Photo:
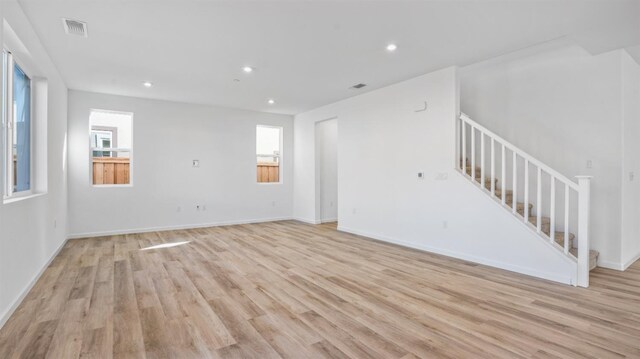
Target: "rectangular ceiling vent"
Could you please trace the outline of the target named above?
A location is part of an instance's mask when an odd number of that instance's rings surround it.
[[[351,87],[351,89],[360,89],[368,85],[361,83],[358,84],[357,84]]]
[[[71,35],[81,36],[86,38],[88,36],[87,31],[87,25],[85,22],[63,18],[62,20],[66,34]]]

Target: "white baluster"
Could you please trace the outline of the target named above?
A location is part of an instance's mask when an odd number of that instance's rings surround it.
[[[471,130],[471,177],[472,181],[475,181],[475,174],[476,170],[475,161],[476,156],[475,155],[475,127],[473,127],[473,125],[470,126]]]
[[[578,285],[582,287],[589,287],[589,254],[590,248],[589,237],[590,205],[590,186],[591,176],[577,176],[579,189],[578,196],[578,279]]]
[[[461,124],[462,128],[461,127],[462,139],[462,151],[461,162],[462,160],[461,169],[465,175],[466,173],[467,158],[466,151],[466,124],[464,120],[461,120]]]
[[[569,238],[569,211],[570,211],[569,207],[570,201],[569,196],[570,198],[570,192],[569,185],[565,183],[565,205],[564,232],[564,250],[565,254],[568,254],[569,250],[568,246]]]
[[[513,151],[513,178],[512,199],[512,210],[513,214],[516,214],[517,210],[517,155],[515,151]],[[506,192],[502,195],[506,196]]]
[[[528,207],[529,199],[529,163],[528,159],[525,159],[524,164],[524,204],[525,202],[523,219],[525,223],[528,222],[529,218],[529,205]]]
[[[493,138],[491,138],[491,182],[490,186],[491,196],[494,197],[495,195],[495,142]]]
[[[502,144],[501,151],[501,186],[503,194],[501,200],[502,204],[505,205],[506,201],[505,191],[506,189],[506,161],[505,150],[505,146],[506,145]]]
[[[542,224],[541,218],[542,210],[542,199],[541,195],[542,189],[542,170],[539,166],[537,169],[537,194],[536,203],[537,211],[536,209],[537,215],[537,223],[536,221],[537,232],[540,233]],[[528,203],[525,203],[525,205],[528,209]]]
[[[483,132],[481,130],[480,134],[481,138],[481,162],[480,166],[481,172],[481,178],[480,180],[481,188],[485,189],[484,179],[485,181],[485,137]]]
[[[550,197],[550,231],[549,235],[550,237],[550,241],[552,244],[555,240],[555,200],[555,178],[551,174],[550,179],[551,180],[550,187],[550,192],[551,190]]]

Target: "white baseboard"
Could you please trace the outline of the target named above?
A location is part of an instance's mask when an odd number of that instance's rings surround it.
[[[56,257],[65,245],[69,239],[65,239],[63,242],[56,250],[42,267],[32,280],[28,283],[26,287],[22,290],[20,294],[14,301],[7,311],[0,316],[0,329],[5,325],[8,320],[13,314],[36,283],[40,278],[45,271]]]
[[[332,218],[324,219],[320,220],[321,223],[326,223],[337,222],[338,220],[337,216],[336,218]]]
[[[107,231],[95,232],[76,233],[68,235],[68,239],[86,238],[106,236],[130,234],[164,231],[187,229],[201,228],[223,226],[244,224],[261,223],[288,220],[294,219],[290,217],[273,217],[269,218],[251,219],[228,221],[224,221],[205,223],[168,226],[150,227],[143,228],[123,229]]]
[[[307,219],[299,217],[295,217],[292,219],[298,221],[303,222],[309,224],[321,224],[321,221],[313,219],[314,220],[308,219]]]
[[[625,262],[624,263],[608,261],[604,261],[600,259],[598,261],[597,266],[599,267],[616,270],[620,271],[624,271],[636,261],[640,259],[640,252]]]
[[[597,266],[599,267],[616,270],[621,271],[625,270],[624,269],[621,263],[617,262],[604,261],[600,259],[598,259]]]
[[[376,240],[396,244],[405,247],[411,248],[468,261],[506,270],[531,276],[570,285],[575,285],[574,280],[570,277],[561,276],[556,274],[519,266],[512,264],[495,261],[484,258],[471,255],[466,253],[454,252],[444,249],[411,243],[358,230],[345,227],[339,225],[337,230],[366,237]]]
[[[639,253],[634,256],[624,263],[606,261],[598,260],[597,266],[601,267],[620,271],[624,271],[636,261],[640,258],[640,253]]]
[[[634,263],[638,260],[640,259],[640,253],[638,253],[626,262],[623,265],[623,270],[625,270]]]

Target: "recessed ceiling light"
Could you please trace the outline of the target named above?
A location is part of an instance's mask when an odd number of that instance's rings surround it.
[[[386,46],[386,50],[390,52],[393,52],[397,50],[397,45],[392,43],[391,43]]]
[[[270,99],[266,102],[269,102],[267,103],[271,105],[275,104],[275,100],[271,99]]]
[[[146,82],[143,82],[143,86],[147,88],[150,88],[154,85],[150,82],[148,81],[144,81]]]
[[[245,66],[241,69],[246,73],[250,73],[253,72],[253,68],[249,66]]]

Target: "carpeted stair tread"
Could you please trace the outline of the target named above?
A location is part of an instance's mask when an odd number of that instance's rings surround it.
[[[524,211],[524,203],[522,202],[517,202],[516,206],[516,210],[520,213],[520,212]],[[506,203],[507,205],[508,206],[512,208],[513,204],[513,201],[510,201]],[[530,214],[533,207],[533,204],[529,202],[529,206]]]
[[[535,226],[537,225],[537,216],[533,215],[530,212],[529,218],[529,222]],[[542,216],[541,219],[541,224],[544,225],[550,225],[550,219],[551,218]]]
[[[506,193],[506,202],[512,202],[513,191],[511,190],[507,190]],[[495,193],[496,197],[501,198],[502,198],[502,194],[503,190],[499,189],[496,188]]]
[[[590,250],[589,253],[589,270],[593,270],[597,265],[597,261],[599,254],[599,252],[595,250]],[[568,251],[577,258],[578,254],[578,249],[576,248],[572,248]]]
[[[476,182],[480,182],[481,174],[480,172],[476,172],[475,175],[475,180]],[[485,177],[485,185],[487,185],[490,187],[491,180],[490,177]],[[499,180],[498,178],[494,178],[494,182],[497,184]],[[471,176],[471,172],[469,171],[467,171],[467,175]]]
[[[564,232],[562,232],[556,231],[555,236],[555,242],[559,245],[563,247],[564,247]],[[573,244],[575,239],[575,235],[573,233],[569,233],[569,248],[573,248]]]

